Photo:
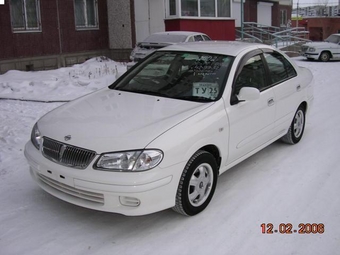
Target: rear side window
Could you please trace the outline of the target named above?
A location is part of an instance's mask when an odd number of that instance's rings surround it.
[[[208,36],[204,35],[202,35],[205,41],[210,41],[211,40]]]
[[[280,54],[275,52],[276,53],[266,53],[264,54],[266,61],[268,65],[271,81],[271,85],[279,83],[289,79],[296,76],[297,75],[295,70],[293,66]]]
[[[195,41],[203,41],[203,39],[201,35],[195,35],[194,37]]]

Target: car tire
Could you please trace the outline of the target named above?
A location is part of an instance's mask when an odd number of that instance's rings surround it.
[[[305,126],[305,119],[306,121],[305,114],[305,108],[301,105],[298,109],[295,114],[292,122],[289,128],[287,133],[280,139],[284,142],[290,144],[297,144],[301,139],[303,135]]]
[[[214,157],[211,153],[201,150],[199,150],[192,156],[186,165],[181,176],[177,191],[176,198],[176,203],[173,210],[181,214],[188,216],[192,216],[198,214],[206,208],[210,202],[213,196],[216,186],[218,175],[218,167],[216,161]]]
[[[330,56],[331,57],[329,52],[322,52],[320,55],[319,59],[323,62],[328,62],[330,60]]]

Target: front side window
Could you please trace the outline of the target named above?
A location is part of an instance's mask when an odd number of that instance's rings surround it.
[[[250,58],[249,58],[243,67],[236,80],[234,90],[234,94],[238,94],[241,88],[244,87],[253,87],[258,89],[261,91],[266,87],[265,70],[264,64],[262,60],[261,55],[257,55]]]
[[[205,53],[179,52],[161,52],[154,53],[154,54],[130,72],[116,84],[109,87],[112,89],[136,93],[160,96],[169,98],[199,102],[210,102],[218,100],[221,96],[223,92],[225,83],[234,57],[229,56]]]
[[[277,53],[265,53],[264,55],[269,69],[270,77],[273,85],[284,81],[296,76],[296,72],[294,68],[281,54]]]
[[[11,18],[12,28],[14,32],[33,31],[41,31],[41,27],[40,10],[39,0],[11,0],[10,2]]]
[[[75,21],[76,29],[89,29],[98,28],[98,11],[97,0],[74,0],[75,16]]]

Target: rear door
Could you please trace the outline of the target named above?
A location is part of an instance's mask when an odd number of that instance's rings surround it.
[[[303,90],[302,85],[299,81],[296,70],[294,68],[284,56],[278,52],[271,50],[265,50],[264,56],[268,69],[269,75],[268,79],[269,83],[268,85],[272,87],[275,96],[276,112],[275,123],[276,121],[276,135],[285,134],[293,119],[293,117],[298,107],[301,102],[303,96],[302,91]]]

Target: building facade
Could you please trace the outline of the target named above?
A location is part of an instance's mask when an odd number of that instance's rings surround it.
[[[62,0],[29,0],[6,0],[4,5],[0,6],[0,27],[1,31],[0,42],[0,72],[3,73],[10,69],[27,70],[35,70],[52,68],[69,65],[83,61],[92,54],[95,55],[108,49],[108,21],[106,7],[106,0],[98,1],[92,1],[76,0],[72,1]],[[82,52],[88,52],[88,54],[83,54],[77,55]]]
[[[235,40],[235,28],[241,25],[241,1],[244,6],[243,18],[245,22],[256,22],[264,25],[285,26],[290,18],[291,8],[291,0],[274,0],[264,2],[257,0],[5,0],[5,4],[0,6],[0,74],[12,69],[21,70],[38,70],[51,69],[83,62],[87,59],[96,56],[104,55],[118,61],[128,60],[130,52],[137,42],[141,41],[151,34],[156,32],[177,30],[202,32],[208,34],[213,40]]]
[[[309,39],[313,41],[322,41],[326,39],[329,35],[336,33],[340,33],[340,17],[307,17],[300,20],[299,21],[299,26],[304,27],[305,27],[306,31],[309,31]]]

